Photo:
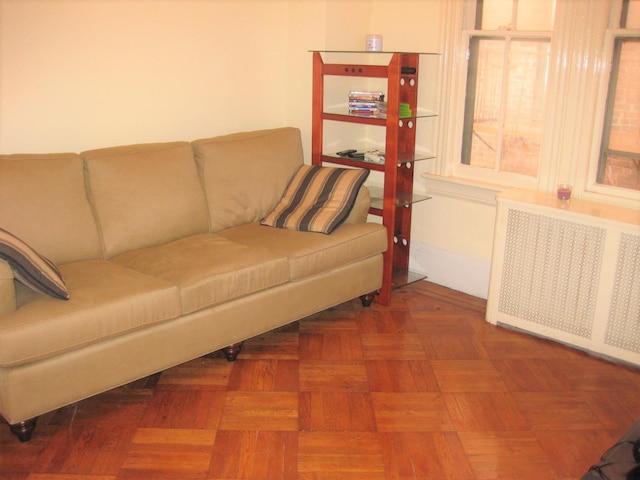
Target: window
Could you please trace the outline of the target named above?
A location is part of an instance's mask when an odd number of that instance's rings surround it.
[[[445,53],[454,60],[445,71],[441,110],[449,113],[440,148],[444,150],[432,171],[460,185],[496,184],[502,186],[554,192],[558,183],[572,183],[576,197],[636,208],[640,207],[640,89],[636,86],[640,77],[640,0],[462,0],[446,3],[445,13],[447,20]]]
[[[596,182],[600,184],[629,189],[640,190],[640,89],[637,82],[640,77],[640,35],[636,32],[640,25],[640,0],[625,0],[622,6],[619,27],[613,34],[613,52],[600,154]],[[631,29],[637,29],[634,36]]]
[[[555,0],[476,0],[474,29],[467,32],[469,49],[461,159],[462,164],[498,172],[505,172],[537,178],[540,162],[544,112],[549,66],[551,34],[553,27]]]

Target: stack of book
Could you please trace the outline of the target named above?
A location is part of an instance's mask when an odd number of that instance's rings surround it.
[[[382,92],[360,91],[350,91],[348,100],[349,112],[350,115],[364,116],[379,117],[383,117],[382,110],[383,104],[385,108],[384,112],[386,115],[386,105],[384,101],[384,95]]]

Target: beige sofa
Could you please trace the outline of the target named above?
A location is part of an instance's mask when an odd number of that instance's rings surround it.
[[[0,413],[23,442],[30,439],[39,415],[223,348],[230,360],[234,360],[242,341],[358,296],[368,305],[382,282],[382,253],[388,244],[384,226],[365,222],[370,198],[363,187],[347,220],[329,235],[259,225],[260,220],[276,206],[294,172],[304,163],[299,131],[293,127],[235,134],[194,141],[113,147],[76,154],[0,155],[0,225],[57,265],[71,296],[65,301],[35,292],[16,280],[8,262],[0,260]]]

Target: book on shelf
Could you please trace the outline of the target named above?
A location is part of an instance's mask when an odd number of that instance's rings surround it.
[[[348,102],[349,114],[358,116],[379,117],[379,104],[384,101],[384,95],[382,92],[374,91],[357,91],[353,90],[349,92]]]
[[[349,101],[384,101],[384,95],[382,92],[366,91],[349,91]]]
[[[349,91],[348,104],[349,115],[374,117],[383,119],[387,117],[387,105],[382,92],[372,91],[353,91]],[[408,118],[412,116],[412,112],[409,104],[402,102],[399,105],[399,118]]]

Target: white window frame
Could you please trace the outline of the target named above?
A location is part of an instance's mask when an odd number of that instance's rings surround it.
[[[625,29],[617,28],[620,8],[617,8],[618,15],[617,19],[614,12],[611,16],[611,21],[615,27],[608,29],[605,35],[605,45],[602,62],[606,67],[606,72],[602,76],[598,90],[596,115],[597,121],[595,131],[600,133],[598,137],[594,135],[591,148],[592,152],[591,158],[589,163],[588,182],[584,197],[595,200],[601,200],[605,198],[619,198],[621,204],[633,207],[640,208],[640,191],[606,185],[597,182],[597,177],[600,159],[602,135],[605,124],[606,106],[609,89],[610,77],[612,72],[615,41],[621,37],[633,37],[640,38],[640,29]],[[615,3],[623,4],[619,0]]]
[[[462,158],[454,168],[454,175],[462,177],[472,177],[485,182],[498,183],[505,183],[512,186],[516,186],[526,188],[535,188],[538,181],[538,175],[534,176],[521,174],[512,172],[501,171],[484,167],[479,167],[462,163]],[[508,48],[513,40],[524,39],[528,40],[537,39],[547,40],[551,41],[551,34],[541,32],[502,30],[462,30],[462,36],[467,52],[464,68],[464,94],[466,97],[468,68],[469,61],[471,38],[503,38],[505,42],[505,47]],[[462,156],[462,134],[465,126],[460,132],[460,156]],[[464,109],[462,115],[462,122],[464,125]],[[473,9],[473,16],[475,16],[475,9]],[[505,51],[505,61],[507,54]],[[505,74],[503,71],[503,78]]]

